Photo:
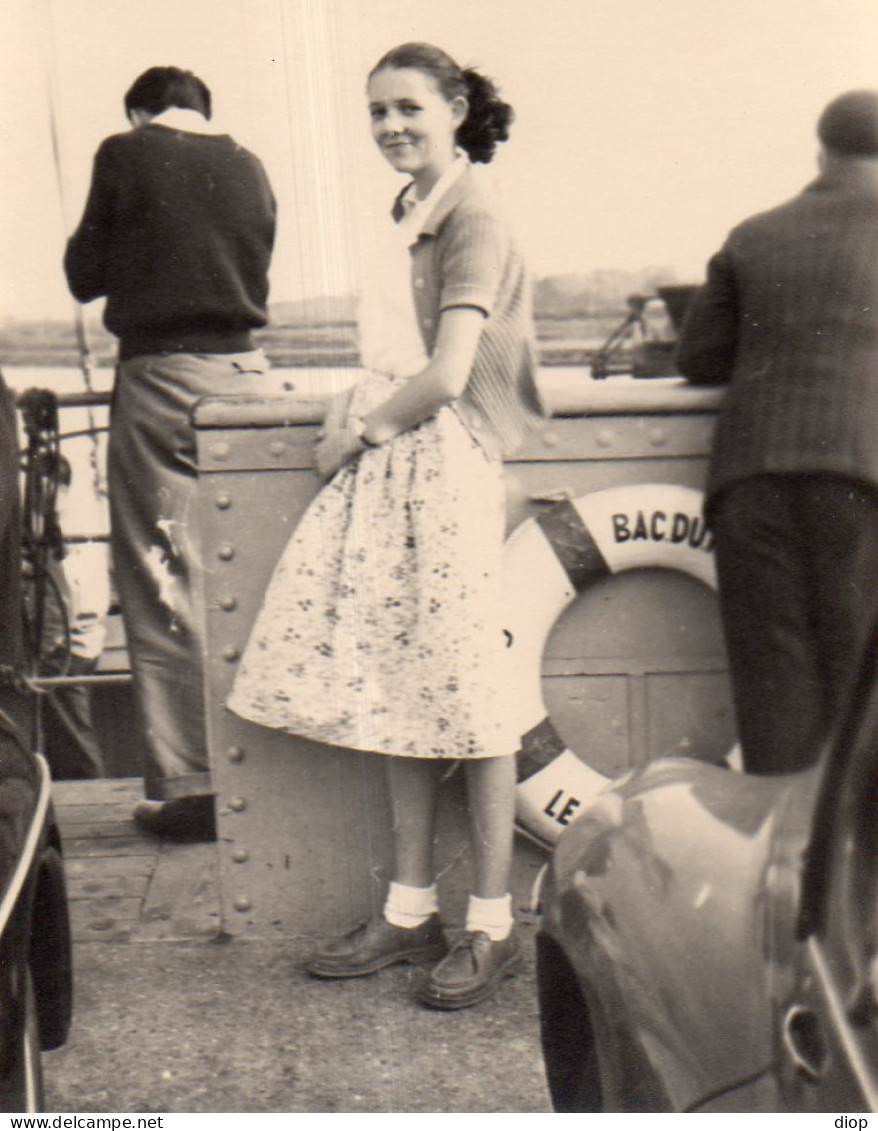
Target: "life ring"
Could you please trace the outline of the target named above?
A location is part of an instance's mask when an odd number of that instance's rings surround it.
[[[560,500],[518,526],[506,542],[501,577],[508,669],[504,674],[510,709],[522,742],[517,757],[516,821],[521,832],[545,845],[554,845],[568,823],[607,786],[610,780],[567,749],[548,717],[541,690],[541,665],[545,644],[556,621],[578,594],[608,575],[643,567],[661,567],[686,573],[713,589],[717,588],[711,534],[702,515],[703,495],[699,490],[672,484],[636,484],[605,489],[577,498]],[[728,757],[735,763],[735,747]]]

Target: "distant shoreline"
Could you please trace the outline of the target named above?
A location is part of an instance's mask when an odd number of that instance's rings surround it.
[[[309,367],[344,368],[358,367],[360,362],[356,339],[356,327],[352,322],[327,325],[269,327],[254,334],[256,345],[264,349],[272,365],[282,368],[305,368]],[[620,320],[604,318],[539,319],[536,324],[538,357],[541,365],[549,367],[590,365],[599,349]],[[0,365],[12,367],[45,368],[80,367],[80,353],[71,328],[63,334],[33,327],[12,326],[0,332]],[[99,368],[114,367],[116,360],[116,340],[103,329],[89,331],[89,345],[92,365]]]
[[[347,369],[360,367],[359,356],[355,350],[348,353],[328,352],[301,353],[266,350],[266,355],[274,368],[342,368]],[[74,351],[40,352],[3,350],[1,364],[3,369],[22,368],[35,369],[80,368],[80,356]],[[592,364],[597,348],[584,348],[551,347],[538,350],[539,364],[543,367],[586,367]],[[97,368],[111,368],[115,366],[115,357],[98,355],[92,358],[92,365]],[[623,358],[627,355],[622,351],[618,356]]]

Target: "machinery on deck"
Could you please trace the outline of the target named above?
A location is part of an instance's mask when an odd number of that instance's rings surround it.
[[[591,375],[593,379],[604,379],[613,375],[629,374],[639,378],[659,378],[679,375],[673,361],[676,342],[687,308],[698,287],[688,284],[658,286],[656,295],[633,294],[628,299],[628,312],[622,323],[612,331],[592,360]]]

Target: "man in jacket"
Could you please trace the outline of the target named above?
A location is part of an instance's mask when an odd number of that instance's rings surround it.
[[[729,385],[717,423],[707,489],[707,514],[714,531],[721,607],[746,770],[759,773],[792,772],[813,762],[844,700],[878,607],[878,177],[878,92],[853,90],[831,101],[818,122],[820,176],[794,199],[736,226],[709,265],[707,281],[690,308],[678,348],[678,366],[692,383]]]
[[[194,403],[203,395],[255,391],[267,367],[263,355],[252,347],[251,330],[266,324],[269,265],[275,230],[275,201],[260,160],[211,125],[211,92],[197,76],[174,67],[153,67],[138,78],[125,96],[125,111],[133,129],[107,138],[99,147],[83,219],[66,248],[65,267],[71,292],[82,303],[106,295],[105,324],[119,339],[119,362],[113,400],[108,461],[114,576],[121,604],[144,743],[146,800],[135,809],[135,821],[158,835],[209,838],[216,834],[206,739],[202,660],[203,610],[200,595],[201,574],[194,530],[195,440],[189,417]]]

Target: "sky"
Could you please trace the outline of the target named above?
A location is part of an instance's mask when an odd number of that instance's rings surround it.
[[[873,0],[148,0],[4,0],[3,65],[0,69],[0,135],[4,156],[0,180],[0,318],[73,317],[60,263],[66,237],[77,223],[89,184],[92,157],[103,136],[126,129],[121,98],[137,74],[157,63],[194,69],[213,90],[216,123],[263,159],[279,203],[278,237],[271,278],[273,302],[356,290],[369,272],[369,234],[403,182],[383,161],[370,138],[365,96],[365,75],[386,49],[411,39],[430,41],[493,77],[517,112],[512,134],[489,169],[535,276],[668,265],[681,281],[700,281],[707,259],[737,220],[795,194],[816,170],[815,122],[826,102],[844,89],[878,87],[878,4]]]

